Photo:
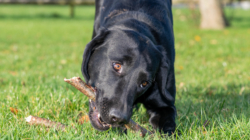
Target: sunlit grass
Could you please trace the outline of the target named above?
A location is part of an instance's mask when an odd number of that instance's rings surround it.
[[[85,46],[91,38],[92,34],[94,10],[94,6],[76,6],[76,18],[69,18],[69,6],[1,5],[0,10],[0,127],[0,138],[11,139],[17,138],[48,139],[140,139],[139,134],[135,134],[128,131],[128,135],[122,134],[115,130],[111,130],[107,132],[99,132],[93,129],[89,122],[79,125],[76,122],[77,115],[81,112],[88,113],[88,101],[86,97],[69,85],[63,82],[64,77],[82,76],[80,71],[81,67],[82,55]],[[176,61],[175,65],[177,92],[176,98],[177,116],[177,129],[180,134],[179,139],[247,139],[250,135],[249,107],[250,99],[250,64],[250,37],[249,11],[244,11],[238,9],[234,11],[234,16],[231,21],[231,27],[220,31],[200,30],[196,20],[187,9],[173,9],[174,17],[174,25],[176,48]],[[67,124],[75,126],[79,131],[69,129],[65,132],[57,131],[53,129],[46,130],[45,128],[41,127],[30,126],[25,123],[24,118],[31,114]],[[153,130],[149,124],[145,109],[141,106],[138,112],[134,113],[133,119],[148,129]],[[10,111],[10,107],[18,109],[17,116]],[[230,16],[231,10],[227,8],[227,16]],[[160,139],[159,135],[155,135],[153,139]]]

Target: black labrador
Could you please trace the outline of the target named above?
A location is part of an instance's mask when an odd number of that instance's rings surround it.
[[[112,124],[112,126],[120,126],[126,123],[132,117],[133,106],[141,102],[145,107],[150,116],[149,121],[154,128],[164,133],[170,134],[174,132],[176,126],[175,121],[176,114],[175,101],[175,95],[176,93],[174,67],[175,56],[172,11],[171,10],[172,0],[96,0],[96,10],[94,28],[92,41],[87,44],[83,56],[82,69],[82,73],[87,83],[97,88],[97,93],[96,102],[90,102],[90,109],[89,116],[93,127],[101,131],[109,129],[108,124]]]

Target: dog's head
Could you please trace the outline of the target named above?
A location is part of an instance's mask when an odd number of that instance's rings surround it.
[[[136,99],[146,92],[148,88],[152,85],[154,81],[158,82],[160,92],[164,92],[167,78],[168,64],[161,47],[154,44],[148,38],[137,32],[129,30],[110,30],[102,28],[97,34],[90,43],[87,44],[83,57],[82,72],[86,82],[97,89],[97,93],[96,102],[90,104],[90,114],[89,114],[92,125],[99,130],[107,130],[109,127],[100,123],[100,121],[114,125],[121,125],[129,121],[132,114],[133,105]]]

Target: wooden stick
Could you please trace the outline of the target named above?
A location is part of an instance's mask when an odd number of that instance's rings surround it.
[[[125,127],[128,129],[130,129],[136,132],[140,132],[140,134],[143,138],[146,134],[150,135],[153,134],[153,133],[144,128],[135,122],[131,119],[130,120],[128,124],[125,124]]]
[[[81,78],[79,77],[74,77],[70,79],[66,79],[65,77],[64,81],[70,84],[80,91],[81,92],[92,100],[95,101],[96,94],[96,90],[92,87],[83,82]],[[142,127],[131,119],[130,120],[127,125],[126,123],[125,126],[128,129],[130,129],[136,132],[140,132],[142,134],[139,134],[143,137],[147,134],[152,135],[150,134],[154,134],[153,133]]]
[[[64,78],[64,81],[72,85],[73,86],[85,95],[90,99],[94,101],[95,101],[96,93],[94,92],[96,92],[94,88],[91,86],[90,86],[83,82],[81,78],[79,77],[74,77],[70,79],[68,79]]]
[[[61,123],[52,121],[47,119],[34,116],[31,115],[29,116],[26,118],[25,117],[26,121],[27,122],[31,125],[41,125],[47,127],[53,127],[57,129],[58,130],[62,130],[64,131],[66,127],[66,125],[62,124]]]

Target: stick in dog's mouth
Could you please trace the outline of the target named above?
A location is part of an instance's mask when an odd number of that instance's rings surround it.
[[[95,88],[91,87],[92,86],[85,84],[87,83],[84,83],[80,77],[74,77],[70,79],[66,79],[65,77],[64,81],[70,84],[80,91],[81,92],[88,97],[89,97],[90,101],[95,101],[96,93],[94,92],[96,92]],[[126,123],[125,126],[128,129],[130,129],[136,132],[141,132],[141,136],[143,137],[147,134],[151,135],[153,133],[149,131],[142,127],[138,124],[134,122],[134,121],[130,119],[130,120],[127,125]],[[111,125],[104,122],[102,120],[100,116],[100,114],[98,114],[98,121],[102,124],[104,125],[102,126],[111,126]]]

